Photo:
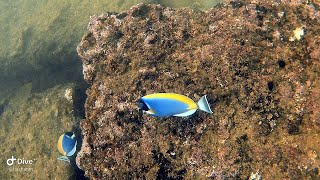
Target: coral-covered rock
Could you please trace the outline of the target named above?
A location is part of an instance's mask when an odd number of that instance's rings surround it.
[[[290,3],[250,3],[233,1],[228,4],[222,4],[206,12],[183,9],[176,10],[158,5],[138,5],[125,12],[117,14],[109,13],[91,17],[87,32],[77,49],[83,62],[85,80],[91,84],[87,91],[86,110],[86,119],[81,126],[84,137],[82,149],[77,158],[77,163],[85,172],[87,177],[99,179],[119,178],[172,179],[202,179],[207,177],[247,179],[251,176],[273,179],[300,178],[306,177],[319,178],[319,155],[320,151],[319,120],[319,85],[320,67],[318,54],[319,49],[320,19],[317,13],[312,13],[308,4]],[[139,97],[156,92],[171,92],[183,94],[195,100],[206,93],[214,114],[199,112],[189,118],[170,117],[161,119],[141,113],[136,105]],[[299,38],[294,37],[299,33]]]

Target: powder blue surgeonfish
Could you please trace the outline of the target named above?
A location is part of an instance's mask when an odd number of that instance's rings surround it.
[[[206,95],[202,96],[198,102],[196,103],[191,99],[183,95],[172,93],[157,93],[153,94],[147,95],[141,98],[138,105],[143,111],[154,116],[162,117],[173,116],[177,116],[184,117],[189,116],[196,112],[198,108],[199,109],[208,113],[212,113],[209,104],[207,100]]]
[[[74,154],[76,150],[77,140],[75,138],[75,134],[72,132],[67,132],[60,136],[60,137],[57,144],[58,149],[61,154],[63,154],[63,156],[59,157],[58,160],[60,160],[70,162],[70,159],[69,161],[68,157],[73,155]]]

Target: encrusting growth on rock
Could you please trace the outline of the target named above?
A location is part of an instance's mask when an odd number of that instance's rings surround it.
[[[138,179],[156,179],[232,178],[247,179],[254,176],[266,179],[319,178],[319,163],[320,143],[319,84],[320,68],[320,30],[319,13],[314,13],[312,8],[306,4],[256,2],[252,4],[247,2],[232,1],[226,4],[220,4],[207,12],[195,11],[187,8],[178,10],[158,5],[138,5],[125,12],[117,14],[108,13],[92,17],[88,26],[88,32],[83,38],[77,49],[83,63],[84,78],[90,85],[85,106],[86,118],[81,124],[84,138],[82,148],[77,158],[77,163],[91,179],[131,178]],[[141,97],[157,92],[175,92],[196,99],[206,94],[214,114],[196,113],[187,118],[171,117],[161,119],[142,114],[136,104]],[[290,38],[295,27],[301,27],[302,23],[304,32],[300,40],[291,42]]]

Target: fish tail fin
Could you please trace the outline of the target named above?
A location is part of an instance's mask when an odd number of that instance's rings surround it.
[[[70,162],[69,158],[65,156],[61,156],[56,159],[59,160],[66,162]]]
[[[209,113],[213,113],[210,108],[210,106],[207,100],[206,95],[204,95],[204,97],[203,95],[197,103],[198,109],[199,109],[205,112]]]

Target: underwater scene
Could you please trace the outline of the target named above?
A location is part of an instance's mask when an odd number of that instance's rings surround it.
[[[304,179],[320,180],[320,1],[280,0],[273,1],[247,0],[99,0],[95,1],[81,0],[10,1],[0,0],[0,163],[0,179],[155,179],[159,180],[176,179],[216,179],[220,180],[235,179],[247,180]]]

